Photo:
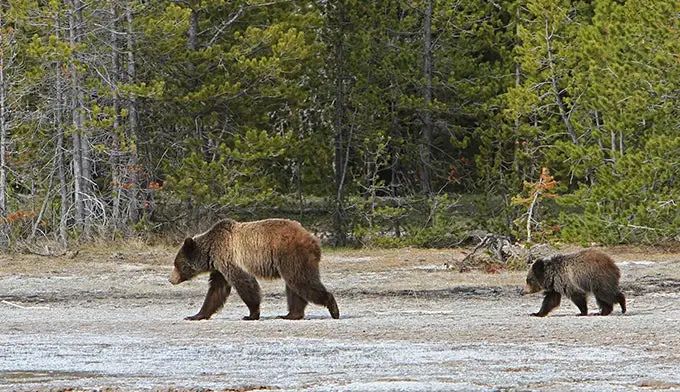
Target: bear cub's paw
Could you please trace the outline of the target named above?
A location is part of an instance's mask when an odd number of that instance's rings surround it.
[[[199,313],[200,314],[198,314],[191,316],[185,317],[184,320],[193,321],[204,320],[208,320],[210,317],[203,315]]]
[[[277,317],[278,319],[293,320],[300,320],[304,318],[304,315],[302,314],[290,314],[290,313],[288,314],[283,316],[279,316]]]

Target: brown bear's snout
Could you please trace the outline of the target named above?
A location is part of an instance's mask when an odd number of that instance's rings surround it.
[[[173,268],[173,269],[168,280],[169,280],[170,283],[174,285],[181,283],[183,281],[179,272],[177,269],[178,268]]]

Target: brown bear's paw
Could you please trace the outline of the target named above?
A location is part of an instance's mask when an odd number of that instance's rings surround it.
[[[200,313],[192,316],[185,317],[184,320],[194,321],[199,320],[206,320],[210,318],[210,316],[206,316]]]
[[[547,315],[539,313],[538,312],[536,313],[531,313],[530,316],[537,317],[544,317]]]
[[[250,314],[252,315],[242,317],[244,318],[241,319],[245,321],[250,321],[259,320],[260,316],[259,314]]]
[[[289,314],[283,316],[279,316],[277,317],[278,319],[293,320],[300,320],[304,318],[304,314],[293,314],[289,313]]]

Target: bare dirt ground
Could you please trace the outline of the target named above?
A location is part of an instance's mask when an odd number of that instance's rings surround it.
[[[609,317],[576,317],[577,309],[567,300],[549,317],[540,319],[527,316],[540,308],[541,295],[520,297],[518,291],[526,275],[520,272],[488,274],[478,272],[460,273],[445,269],[444,264],[463,257],[461,250],[375,250],[331,251],[324,254],[322,276],[325,283],[335,294],[341,310],[341,320],[332,320],[324,308],[309,305],[306,321],[275,320],[287,310],[281,281],[263,282],[263,320],[252,322],[239,320],[248,311],[234,292],[223,310],[210,321],[190,322],[181,319],[198,311],[207,287],[206,276],[174,287],[166,281],[174,251],[163,247],[130,246],[120,250],[82,250],[76,257],[0,256],[0,390],[305,390],[324,391],[577,390],[581,391],[680,390],[680,254],[632,248],[609,249],[623,271],[622,285],[628,298],[629,313],[621,315],[619,308]]]

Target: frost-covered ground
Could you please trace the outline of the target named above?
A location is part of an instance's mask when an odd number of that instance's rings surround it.
[[[550,318],[538,319],[527,316],[539,308],[541,296],[519,297],[518,290],[524,279],[523,273],[459,273],[443,268],[444,263],[463,256],[458,250],[409,250],[332,252],[324,257],[322,276],[326,285],[335,293],[342,313],[341,320],[332,320],[325,309],[310,305],[306,320],[294,322],[274,319],[286,311],[282,282],[264,282],[263,319],[256,322],[239,321],[248,311],[235,294],[212,320],[193,323],[181,319],[199,309],[207,286],[205,277],[173,288],[166,280],[173,252],[160,248],[137,248],[121,252],[83,251],[75,258],[0,257],[0,314],[0,390],[110,389],[115,390],[307,390],[330,391],[572,390],[680,390],[680,255],[641,251],[612,251],[623,272],[623,286],[629,302],[629,312],[622,316],[618,307],[610,317],[576,317],[577,309],[566,300]]]

